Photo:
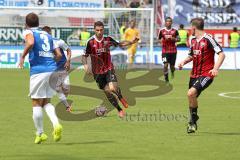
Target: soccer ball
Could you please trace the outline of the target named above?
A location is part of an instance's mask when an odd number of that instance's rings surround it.
[[[107,113],[107,108],[105,106],[101,105],[100,105],[96,107],[95,110],[95,114],[100,117],[105,116]]]

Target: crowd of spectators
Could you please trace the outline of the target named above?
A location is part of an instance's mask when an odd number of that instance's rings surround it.
[[[148,8],[152,7],[152,0],[105,0],[105,7],[121,8]]]

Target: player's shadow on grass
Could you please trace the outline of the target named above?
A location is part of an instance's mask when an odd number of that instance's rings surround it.
[[[26,159],[37,160],[56,160],[54,159],[63,160],[77,160],[81,159],[81,157],[71,156],[64,154],[48,154],[50,153],[44,154],[40,154],[31,153],[27,154],[18,154],[12,155],[14,154],[5,156],[0,155],[0,159],[2,160],[3,159],[21,159],[28,160]]]
[[[103,140],[101,141],[92,141],[78,142],[74,142],[60,143],[62,142],[58,143],[47,143],[44,145],[80,145],[95,144],[102,144],[115,143],[115,141]]]
[[[198,133],[204,134],[213,135],[226,136],[240,136],[240,132],[200,132]]]
[[[114,159],[120,160],[118,159],[129,160],[127,159],[132,160],[142,159],[142,157],[128,157],[124,156],[124,155],[120,157],[121,156],[114,155],[116,156],[102,156],[101,158],[105,160],[107,159],[112,160],[116,160]]]

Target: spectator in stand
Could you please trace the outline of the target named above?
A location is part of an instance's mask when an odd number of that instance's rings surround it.
[[[237,27],[234,27],[233,29],[233,33],[232,31],[229,36],[230,44],[230,48],[237,48],[239,44],[240,36],[238,32]]]
[[[179,27],[178,31],[180,40],[181,41],[177,42],[177,46],[180,47],[187,47],[187,41],[189,36],[188,31],[184,29],[184,25],[182,24],[180,24]]]
[[[90,36],[90,32],[87,31],[87,28],[83,28],[83,30],[81,32],[79,37],[80,41],[80,46],[86,46],[86,43],[88,39],[89,39],[91,35]]]
[[[114,2],[114,6],[112,7],[119,8],[126,8],[127,6],[126,2],[123,0],[115,0]]]
[[[140,7],[143,8],[151,8],[152,6],[152,1],[150,0],[142,0],[141,5]]]
[[[130,2],[128,6],[131,8],[139,8],[140,6],[140,1],[138,0],[134,0],[130,1]],[[131,19],[135,17],[137,17],[137,12],[135,11],[131,11],[131,18],[130,16]]]
[[[134,0],[130,1],[130,2],[128,6],[131,8],[139,8],[140,6],[140,1],[138,0]]]

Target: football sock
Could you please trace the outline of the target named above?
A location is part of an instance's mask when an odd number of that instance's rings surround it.
[[[54,106],[50,103],[47,104],[43,106],[45,107],[43,107],[45,111],[50,119],[51,123],[52,121],[53,127],[54,127],[59,124],[59,123],[58,119],[56,115]]]
[[[190,115],[190,122],[195,123],[196,123],[196,122],[198,119],[197,111],[198,107],[189,107]]]
[[[33,109],[33,118],[32,116],[34,123],[35,127],[37,131],[36,133],[37,135],[41,135],[42,132],[43,134],[43,118],[42,107],[40,106],[34,106]]]
[[[175,71],[175,67],[171,67],[171,72],[173,75]]]
[[[115,98],[113,94],[109,94],[108,96],[107,94],[107,97],[110,103],[119,111],[121,111],[122,110],[118,103],[117,99]]]
[[[58,93],[58,96],[62,104],[64,104],[65,107],[69,107],[71,105],[68,104],[66,96],[62,93]]]
[[[164,72],[165,81],[169,82],[167,81],[169,81],[168,75],[168,72]]]
[[[171,71],[171,76],[174,77],[174,71]]]
[[[121,91],[121,90],[118,86],[116,90],[117,91],[112,92],[115,94],[116,94],[119,100],[123,98]]]

